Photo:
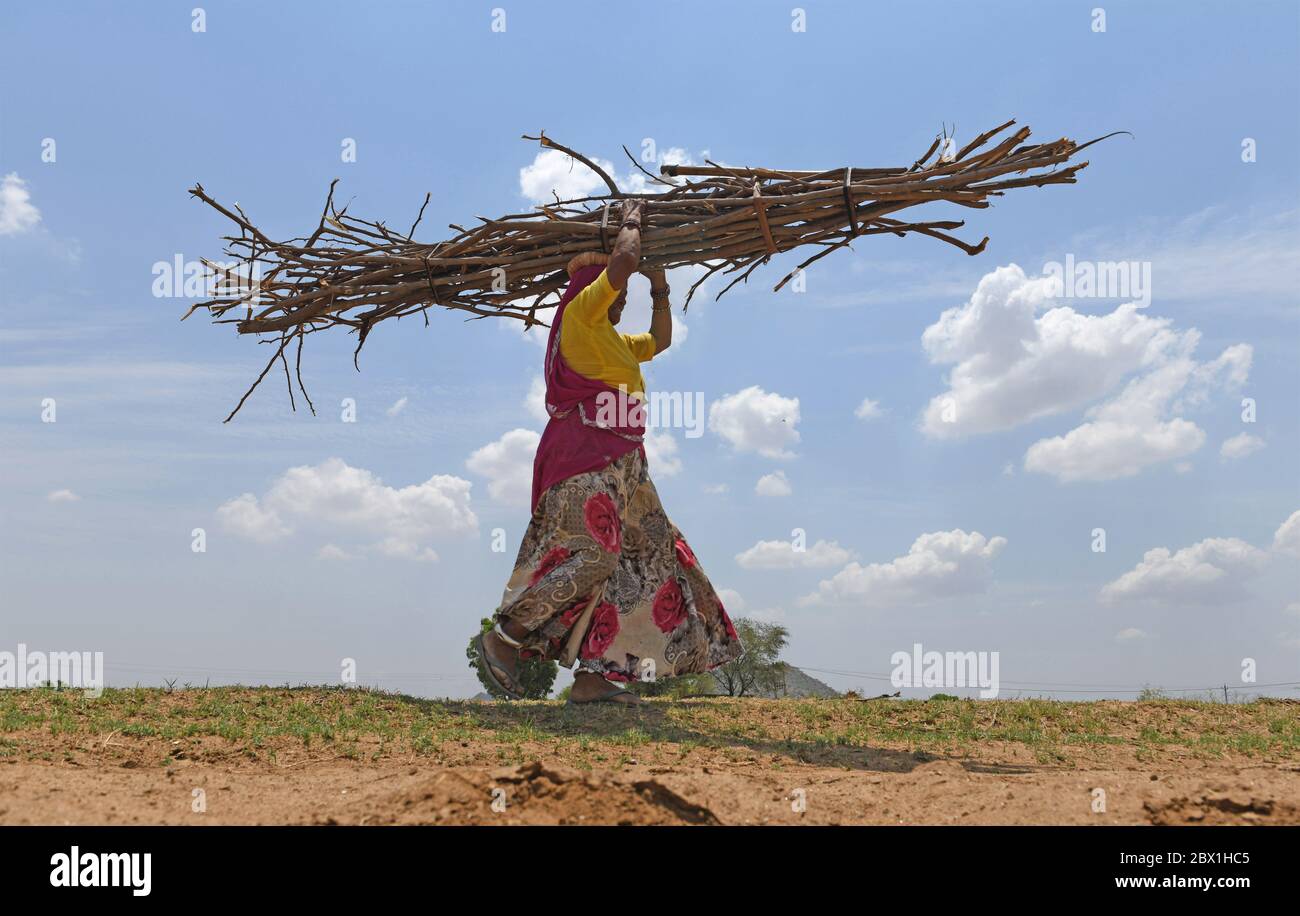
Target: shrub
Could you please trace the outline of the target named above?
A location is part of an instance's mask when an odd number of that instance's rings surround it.
[[[517,666],[518,680],[524,697],[530,699],[545,699],[550,691],[558,672],[558,665],[555,661],[538,658],[520,659]],[[504,699],[505,695],[487,678],[478,653],[476,638],[471,638],[467,650],[468,665],[475,670],[479,680],[488,694],[498,699]],[[494,618],[482,618],[481,623],[481,632],[485,633],[492,629],[495,624]]]

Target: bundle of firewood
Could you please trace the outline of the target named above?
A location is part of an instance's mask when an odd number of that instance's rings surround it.
[[[234,323],[240,333],[277,335],[278,348],[249,394],[279,359],[289,377],[285,349],[296,341],[299,364],[304,336],[340,324],[358,333],[358,351],[375,322],[421,313],[437,307],[542,324],[537,312],[553,307],[567,281],[563,266],[577,253],[609,251],[619,230],[623,200],[643,199],[642,260],[643,268],[705,267],[682,304],[713,274],[734,275],[718,297],[777,254],[807,245],[818,249],[775,284],[778,290],[802,269],[862,236],[916,233],[947,242],[974,256],[983,250],[988,238],[972,246],[948,234],[965,223],[951,220],[906,221],[894,215],[925,203],[942,202],[982,209],[1008,189],[1072,183],[1087,161],[1065,164],[1086,145],[1064,138],[1043,144],[1026,144],[1027,126],[989,145],[1016,122],[1010,121],[958,147],[945,132],[911,165],[894,167],[796,171],[726,166],[661,166],[659,176],[645,172],[659,193],[625,194],[596,162],[545,137],[524,137],[566,154],[601,176],[609,194],[542,204],[532,212],[485,219],[470,228],[452,225],[455,235],[436,244],[413,238],[430,197],[405,233],[335,208],[333,182],[318,224],[310,236],[275,242],[259,230],[237,204],[228,210],[197,185],[189,192],[233,221],[240,234],[225,236],[227,264],[204,261],[214,281],[214,297],[188,310],[207,308],[217,323]]]

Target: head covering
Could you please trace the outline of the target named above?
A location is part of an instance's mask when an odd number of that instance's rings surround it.
[[[562,313],[562,309],[580,292],[597,279],[605,269],[603,264],[593,264],[584,266],[579,266],[568,271],[570,279],[562,295],[556,311],[557,319]],[[552,321],[552,331],[558,325],[558,321]]]
[[[602,267],[608,265],[609,255],[598,252],[584,252],[573,257],[566,265],[566,271],[572,280],[577,272],[582,268],[597,265]]]

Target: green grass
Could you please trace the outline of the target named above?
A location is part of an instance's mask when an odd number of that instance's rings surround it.
[[[1213,758],[1233,754],[1268,760],[1300,758],[1300,705],[1275,701],[1236,704],[1167,700],[1083,703],[1040,700],[977,701],[956,699],[922,701],[794,700],[653,700],[641,711],[610,707],[576,709],[555,701],[502,704],[428,700],[362,689],[221,687],[178,689],[108,689],[98,698],[86,698],[79,690],[0,690],[0,757],[48,756],[52,737],[59,745],[94,745],[95,739],[206,743],[265,760],[296,748],[363,761],[404,754],[450,759],[484,755],[486,742],[501,763],[516,763],[542,747],[586,764],[615,764],[651,753],[682,762],[702,748],[742,760],[764,753],[775,764],[780,758],[848,766],[868,751],[968,755],[988,746],[1024,745],[1042,765],[1066,764],[1074,755],[1109,746],[1128,747],[1145,760],[1176,752]]]

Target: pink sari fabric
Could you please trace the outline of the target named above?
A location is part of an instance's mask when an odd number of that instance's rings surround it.
[[[535,511],[542,495],[553,485],[576,475],[604,468],[631,451],[643,449],[644,423],[639,411],[626,411],[628,426],[597,425],[598,397],[603,394],[619,397],[621,392],[606,383],[581,375],[566,363],[560,351],[560,330],[566,306],[584,288],[597,279],[604,268],[595,265],[578,269],[565,289],[551,325],[546,351],[544,375],[546,385],[545,402],[550,419],[539,443],[534,464],[531,507]]]

